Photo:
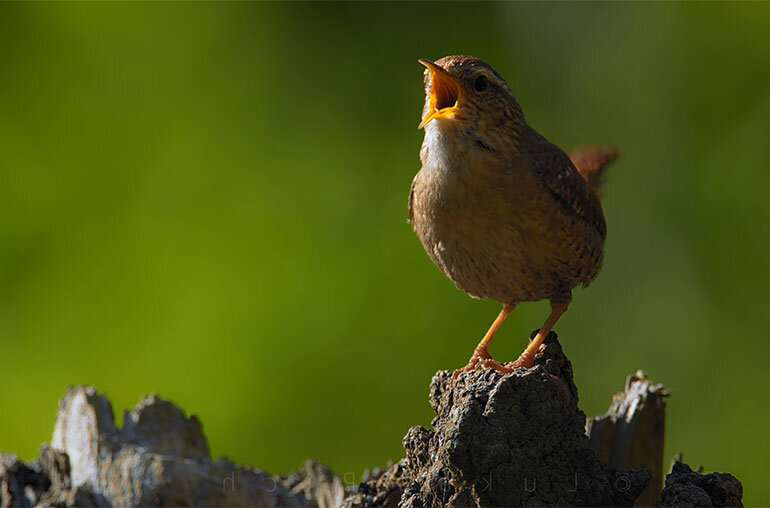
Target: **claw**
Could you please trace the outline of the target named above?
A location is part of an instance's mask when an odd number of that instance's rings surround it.
[[[527,355],[525,350],[517,360],[510,362],[506,363],[504,367],[511,369],[511,371],[517,368],[524,368],[528,369],[532,367],[534,363],[534,356]]]
[[[452,381],[454,384],[454,381],[460,373],[472,371],[479,367],[493,369],[498,372],[503,373],[509,373],[513,371],[513,369],[493,359],[486,349],[485,348],[476,350],[465,367],[455,370],[452,377]]]

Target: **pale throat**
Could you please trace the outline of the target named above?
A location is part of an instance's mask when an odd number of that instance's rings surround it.
[[[465,135],[463,131],[452,127],[451,120],[437,119],[427,124],[424,129],[425,135],[420,154],[424,169],[444,173],[456,172],[466,166],[476,155],[478,148],[474,146],[471,138]]]

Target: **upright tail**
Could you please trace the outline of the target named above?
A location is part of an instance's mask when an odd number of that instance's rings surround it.
[[[571,152],[569,156],[573,164],[592,189],[601,197],[604,170],[608,167],[609,163],[618,156],[618,152],[615,148],[606,146],[591,146],[576,149]]]

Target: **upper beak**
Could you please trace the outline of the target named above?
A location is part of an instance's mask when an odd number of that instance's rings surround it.
[[[429,106],[428,110],[419,125],[418,129],[422,128],[432,120],[436,118],[445,117],[453,117],[457,108],[462,95],[462,88],[455,78],[442,68],[430,60],[420,59],[418,62],[427,67],[430,73],[431,80]]]

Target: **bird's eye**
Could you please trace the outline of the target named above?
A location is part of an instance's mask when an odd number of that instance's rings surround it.
[[[481,75],[476,78],[476,79],[474,83],[474,87],[476,91],[480,92],[486,90],[488,87],[489,82],[486,76],[485,75]]]

